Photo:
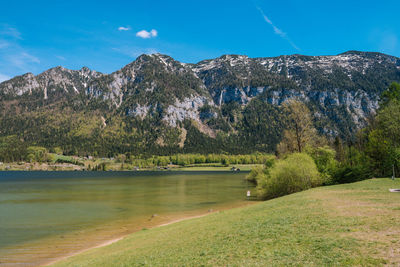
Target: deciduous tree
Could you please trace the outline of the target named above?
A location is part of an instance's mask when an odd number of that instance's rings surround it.
[[[278,152],[282,154],[288,153],[299,152],[301,153],[304,149],[306,145],[310,145],[318,141],[318,135],[313,123],[310,110],[308,108],[305,104],[296,100],[288,100],[283,106],[286,116],[287,127],[284,133],[283,139],[277,148]]]

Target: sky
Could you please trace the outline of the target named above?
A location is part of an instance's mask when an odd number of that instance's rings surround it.
[[[400,57],[400,0],[377,1],[339,0],[332,1],[310,0],[241,0],[211,0],[193,1],[189,0],[145,1],[40,0],[32,1],[2,1],[0,20],[0,81],[29,72],[38,74],[52,67],[61,66],[71,69],[79,69],[84,66],[105,73],[116,71],[142,54],[159,53],[166,54],[181,62],[194,63],[206,59],[215,58],[225,54],[239,54],[251,57],[270,57],[291,54],[318,55],[335,55],[349,50],[376,51]]]

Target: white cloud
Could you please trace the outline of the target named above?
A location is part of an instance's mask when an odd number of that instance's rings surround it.
[[[136,33],[136,36],[144,39],[148,39],[150,38],[157,37],[158,33],[157,30],[153,29],[150,32],[145,30],[142,30]]]
[[[290,45],[297,50],[300,50],[300,48],[294,44],[294,42],[290,39],[286,33],[272,23],[272,22],[265,14],[261,8],[257,7],[257,8],[263,17],[266,23],[267,22],[273,29],[275,34],[279,35],[282,38],[289,42]]]
[[[151,36],[150,32],[145,31],[147,30],[143,30],[136,33],[137,38],[138,37],[146,39],[151,37]]]
[[[132,29],[129,27],[124,27],[122,26],[117,29],[120,31],[128,31]]]
[[[4,81],[9,80],[11,77],[8,76],[0,73],[0,83]]]
[[[150,31],[151,36],[153,37],[157,37],[158,33],[157,30],[153,29]]]

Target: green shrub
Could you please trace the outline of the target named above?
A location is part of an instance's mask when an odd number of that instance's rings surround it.
[[[351,183],[367,179],[371,177],[371,174],[369,169],[365,166],[359,165],[355,165],[357,166],[345,166],[337,169],[334,174],[332,178],[332,183],[335,184]]]
[[[257,191],[259,198],[264,199],[269,199],[297,192],[321,185],[323,183],[314,161],[309,155],[302,153],[295,153],[282,160],[277,161],[269,171],[269,174],[263,179],[258,180]]]
[[[27,157],[28,161],[33,162],[43,162],[47,160],[47,149],[43,147],[33,146],[31,146],[27,148],[27,152],[28,156]]]
[[[270,169],[273,167],[276,159],[274,156],[271,156],[267,158],[262,159],[264,160],[264,166],[256,166],[252,168],[250,173],[246,176],[246,180],[256,185],[257,185],[259,181],[265,180],[266,178],[269,174]]]
[[[52,150],[54,150],[54,153],[61,155],[63,154],[63,150],[59,147],[56,147]]]
[[[332,184],[332,177],[334,174],[337,168],[338,163],[335,158],[336,156],[336,151],[328,146],[323,146],[325,147],[316,147],[318,148],[311,147],[307,147],[306,149],[306,153],[311,156],[316,164],[317,168],[321,175],[323,182],[324,185]]]
[[[254,184],[257,184],[257,181],[261,179],[265,179],[265,168],[262,166],[256,166],[252,168],[250,173],[246,176],[246,180]]]

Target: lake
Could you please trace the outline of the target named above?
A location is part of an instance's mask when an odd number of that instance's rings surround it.
[[[143,230],[184,218],[205,214],[248,204],[246,200],[247,185],[244,179],[246,173],[197,171],[159,171],[155,172],[142,171],[138,172],[0,172],[0,266],[38,265],[47,263],[124,236],[130,233]]]

